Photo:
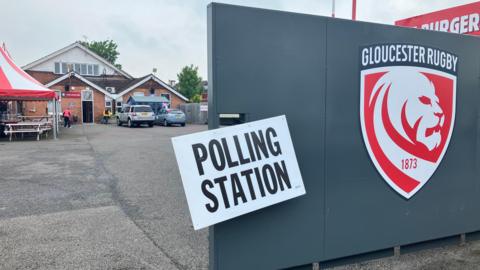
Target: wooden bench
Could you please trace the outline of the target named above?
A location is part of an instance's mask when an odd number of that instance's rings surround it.
[[[52,129],[49,124],[50,123],[44,122],[19,122],[21,123],[10,124],[6,124],[5,135],[9,135],[9,140],[12,141],[12,138],[14,134],[21,134],[23,139],[25,133],[36,133],[37,135],[37,141],[39,141],[40,137],[40,135],[44,133],[48,136],[48,131]]]
[[[41,133],[39,134],[45,134],[45,139],[49,138],[48,137],[48,132],[52,130],[52,126],[48,123],[46,123],[40,127],[40,129]]]

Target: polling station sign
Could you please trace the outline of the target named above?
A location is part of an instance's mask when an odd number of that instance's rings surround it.
[[[171,138],[173,145],[193,223],[194,229],[197,230],[253,211],[305,194],[305,190],[285,116],[279,116],[258,121]]]

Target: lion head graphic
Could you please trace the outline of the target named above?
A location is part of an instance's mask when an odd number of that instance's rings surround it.
[[[372,102],[373,97],[378,95],[379,100],[376,102],[382,102],[381,107],[377,107],[375,114],[381,113],[385,128],[389,134],[395,133],[413,145],[423,144],[430,152],[441,145],[442,139],[441,130],[444,124],[445,118],[438,96],[436,94],[434,84],[422,73],[414,70],[406,71],[407,70],[395,71],[393,70],[383,75],[374,87],[374,92],[371,97],[370,102]]]

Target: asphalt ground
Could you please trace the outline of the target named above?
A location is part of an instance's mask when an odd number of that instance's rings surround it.
[[[172,136],[204,130],[206,126],[134,128],[98,125],[62,129],[59,140],[42,140],[38,142],[32,139],[0,142],[0,269],[208,269],[208,230],[193,231],[189,214],[170,140]]]
[[[208,233],[206,229],[194,232],[190,219],[187,205],[170,140],[174,136],[205,130],[205,125],[189,125],[182,127],[127,128],[110,125],[91,125],[63,129],[59,140],[43,140],[39,142],[29,139],[12,142],[0,140],[0,269],[208,269]],[[463,246],[455,245],[340,267],[336,269],[393,269],[397,270],[480,269],[480,242],[468,242]]]

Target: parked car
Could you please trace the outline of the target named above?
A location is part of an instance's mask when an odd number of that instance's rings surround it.
[[[159,111],[159,112],[156,116],[156,118],[155,123],[165,125],[163,126],[168,126],[176,124],[183,126],[185,126],[185,115],[181,110],[169,109],[163,109]]]
[[[149,127],[153,127],[155,119],[154,113],[152,109],[149,105],[127,105],[122,108],[121,112],[117,114],[117,125],[120,126],[126,124],[130,127],[138,126],[142,124],[148,124]]]

